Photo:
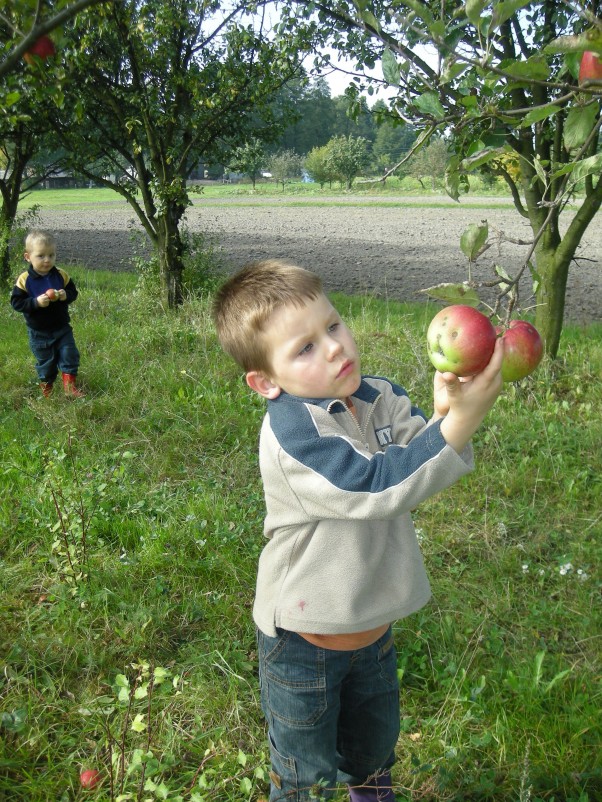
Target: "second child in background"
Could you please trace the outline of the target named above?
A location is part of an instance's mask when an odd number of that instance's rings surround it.
[[[60,369],[65,395],[76,398],[85,395],[76,385],[76,377],[79,369],[80,355],[76,345],[70,321],[69,306],[79,296],[74,282],[64,270],[56,267],[56,240],[51,233],[40,230],[31,230],[26,237],[24,257],[30,268],[19,275],[12,291],[10,300],[12,308],[23,314],[27,328],[30,348],[36,360],[36,368],[43,396],[49,397]]]

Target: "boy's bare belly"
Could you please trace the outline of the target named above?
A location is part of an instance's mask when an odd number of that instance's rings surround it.
[[[318,647],[333,650],[351,651],[363,648],[374,643],[387,631],[389,624],[385,624],[377,628],[361,632],[345,634],[327,635],[304,633],[296,633],[312,644]]]

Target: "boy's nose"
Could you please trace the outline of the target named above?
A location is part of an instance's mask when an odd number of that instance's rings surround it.
[[[340,342],[333,338],[329,338],[327,345],[327,350],[328,356],[331,360],[339,354],[342,350],[342,346]]]

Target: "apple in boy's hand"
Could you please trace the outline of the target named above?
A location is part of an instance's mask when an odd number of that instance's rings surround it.
[[[585,51],[582,56],[580,65],[579,80],[580,84],[589,79],[602,80],[602,61],[598,56],[598,54],[590,51]]]
[[[58,291],[52,288],[49,288],[45,293],[51,301],[53,301],[57,300],[59,296]]]
[[[37,56],[43,60],[45,60],[49,57],[55,55],[56,51],[53,41],[48,35],[42,35],[24,54],[23,58],[30,65],[34,63],[34,57]]]
[[[505,345],[501,371],[503,382],[509,382],[517,381],[531,374],[539,364],[543,355],[543,342],[536,328],[529,322],[522,320],[512,320],[506,329],[500,326],[496,327],[496,332],[502,336]]]
[[[496,331],[490,319],[473,307],[465,305],[451,305],[438,312],[432,320],[427,331],[427,346],[429,359],[437,370],[443,372],[451,372],[460,377],[475,375],[483,370],[489,362],[494,350],[496,339]]]
[[[101,781],[102,777],[99,771],[95,769],[88,769],[80,772],[80,783],[83,788],[88,789],[92,789],[96,787]]]

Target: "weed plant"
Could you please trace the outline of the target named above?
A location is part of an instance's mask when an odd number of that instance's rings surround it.
[[[210,320],[210,297],[191,297],[178,313],[165,313],[140,294],[135,275],[74,270],[81,296],[72,309],[86,399],[68,401],[58,390],[47,400],[39,392],[22,320],[4,303],[0,309],[0,479],[0,799],[21,802],[91,799],[239,802],[267,797],[269,763],[265,730],[258,699],[257,660],[251,611],[257,558],[262,546],[263,499],[257,463],[257,439],[264,406],[244,385],[239,369],[219,351]],[[450,490],[423,504],[414,514],[435,595],[426,609],[395,625],[403,721],[394,778],[398,800],[593,802],[602,798],[600,602],[602,329],[565,328],[559,362],[543,366],[520,386],[508,385],[475,441],[477,470]],[[366,372],[392,376],[428,411],[433,394],[423,335],[435,308],[336,295],[334,300],[358,337]],[[90,767],[100,770],[103,784],[88,792],[79,788],[79,772]]]

